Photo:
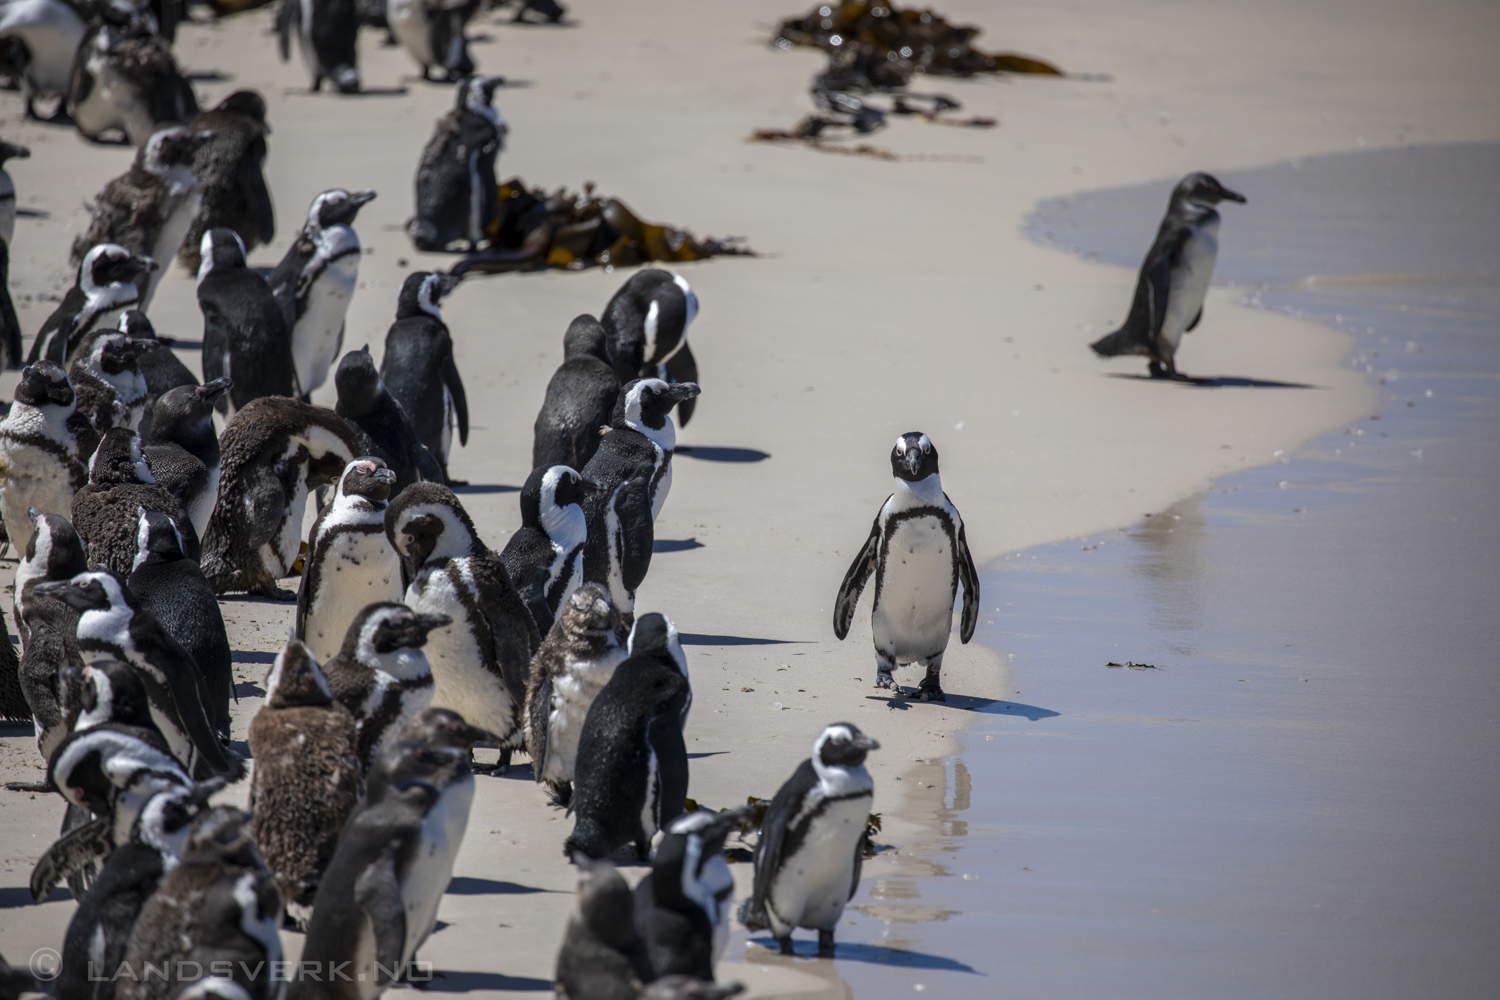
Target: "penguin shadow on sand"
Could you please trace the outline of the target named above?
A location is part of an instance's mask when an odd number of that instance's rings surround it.
[[[762,965],[790,965],[800,971],[817,975],[825,968],[830,979],[837,979],[848,991],[848,984],[837,978],[835,961],[854,961],[914,969],[966,973],[983,976],[981,972],[962,962],[942,956],[901,948],[891,948],[856,942],[838,941],[832,958],[816,956],[816,941],[795,941],[803,949],[793,956],[780,956],[775,940],[767,935],[757,935],[749,939],[745,956],[747,962]],[[844,994],[852,997],[852,990]],[[833,995],[838,995],[835,986]]]
[[[735,447],[678,445],[674,451],[674,456],[681,456],[703,461],[731,463],[755,463],[771,458],[770,454],[756,449]]]
[[[945,707],[984,714],[1023,718],[1034,721],[1059,717],[1061,713],[1036,706],[1008,701],[979,698],[947,692]],[[922,703],[903,691],[899,687],[894,695],[879,694],[866,696],[866,699],[885,703],[889,709],[905,711],[913,704]]]
[[[1329,387],[1303,383],[1256,379],[1248,377],[1230,376],[1192,376],[1180,375],[1176,378],[1170,379],[1145,374],[1123,373],[1107,373],[1106,377],[1144,382],[1153,382],[1178,386],[1201,388],[1271,388],[1294,389],[1325,389]]]
[[[504,484],[484,484],[467,483],[463,484],[450,484],[450,488],[455,494],[464,495],[497,494],[520,492],[522,487]]]
[[[561,891],[523,885],[512,882],[484,878],[464,876],[454,876],[445,891],[445,895],[472,896],[501,895],[527,895],[541,893],[557,893]]]

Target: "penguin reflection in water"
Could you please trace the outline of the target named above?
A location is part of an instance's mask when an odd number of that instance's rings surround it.
[[[899,664],[922,663],[927,669],[917,693],[922,700],[945,701],[939,676],[952,625],[952,609],[960,584],[964,593],[960,634],[962,643],[970,642],[977,622],[979,585],[960,514],[941,488],[936,448],[926,434],[910,431],[897,439],[891,454],[895,490],[879,511],[869,536],[849,568],[837,597],[834,618],[835,635],[842,641],[848,634],[860,594],[872,574],[875,578],[872,617],[878,688],[896,688],[893,673]]]
[[[1188,379],[1175,368],[1175,353],[1184,334],[1195,329],[1201,319],[1204,301],[1216,262],[1220,217],[1214,206],[1223,201],[1246,203],[1246,197],[1224,187],[1215,177],[1198,171],[1183,178],[1173,191],[1167,212],[1141,267],[1130,311],[1122,327],[1090,345],[1099,356],[1146,355],[1151,378]]]

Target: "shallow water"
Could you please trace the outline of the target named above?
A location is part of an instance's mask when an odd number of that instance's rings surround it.
[[[1500,144],[1343,154],[1221,175],[1250,204],[1225,206],[1219,278],[1246,287],[1246,305],[1291,312],[1356,333],[1355,364],[1383,385],[1373,414],[1123,530],[1012,554],[985,568],[982,637],[1007,655],[1016,703],[989,706],[962,735],[960,752],[902,776],[930,834],[877,860],[845,928],[837,967],[797,960],[852,995],[1123,997],[1479,997],[1500,989],[1500,569],[1500,522]],[[1136,266],[1165,206],[1171,181],[1045,202],[1027,223],[1032,237],[1106,262]],[[1264,390],[1141,383],[1141,392]]]

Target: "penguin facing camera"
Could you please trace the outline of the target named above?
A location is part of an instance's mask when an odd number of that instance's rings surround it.
[[[342,347],[347,309],[357,286],[361,246],[352,225],[361,207],[376,197],[376,192],[368,190],[351,192],[333,188],[318,195],[311,204],[304,225],[270,277],[270,285],[292,333],[292,353],[299,387],[305,401],[326,382],[329,370]]]
[[[468,53],[465,27],[479,9],[479,0],[387,0],[386,18],[391,32],[421,69],[423,81],[433,80],[432,69],[440,69],[439,82],[456,82],[472,74],[475,66]]]
[[[360,452],[354,430],[332,411],[285,397],[266,397],[252,401],[230,420],[219,439],[222,457],[219,496],[203,539],[202,569],[218,595],[237,590],[281,600],[293,600],[296,594],[279,588],[276,581],[289,575],[300,552],[303,536],[302,523],[308,492],[335,483],[349,462]]]
[[[381,378],[409,418],[420,441],[442,467],[444,484],[463,485],[448,478],[448,465],[455,429],[460,443],[466,445],[469,427],[466,393],[454,358],[451,334],[442,319],[438,303],[458,282],[454,277],[419,271],[407,276],[399,294],[396,320],[388,330],[380,371]]]
[[[9,291],[9,265],[16,214],[16,193],[14,183],[4,165],[8,160],[29,158],[31,152],[25,146],[0,141],[0,345],[4,352],[4,364],[7,369],[20,369],[24,356],[23,336]]]
[[[698,313],[698,300],[687,281],[678,274],[658,269],[643,269],[631,276],[613,296],[600,317],[607,339],[607,349],[618,379],[622,384],[636,378],[656,378],[672,383],[697,383],[697,367],[687,340],[688,328]],[[690,396],[679,403],[678,416],[682,426],[686,426],[691,417],[695,404]]]
[[[873,782],[864,764],[868,752],[881,746],[851,723],[837,723],[826,727],[815,741],[811,758],[802,762],[769,805],[755,850],[754,895],[741,906],[739,920],[750,930],[770,929],[783,955],[793,955],[792,930],[802,927],[818,930],[818,955],[831,958],[834,953],[834,932],[847,902],[857,891],[862,865],[864,840],[873,798]]]
[[[354,460],[346,467],[330,503],[321,511],[308,536],[308,549],[298,595],[295,635],[308,646],[311,655],[326,661],[340,652],[351,623],[369,604],[399,602],[404,592],[400,559],[386,535],[384,519],[395,476],[381,459],[365,456]]]
[[[356,94],[361,91],[357,63],[357,44],[358,18],[356,0],[300,0],[300,2],[282,4],[277,19],[279,56],[282,62],[289,62],[292,40],[295,36],[302,59],[311,77],[310,90],[319,92],[325,79],[341,94]]]
[[[1140,269],[1129,314],[1121,327],[1090,345],[1098,356],[1146,355],[1150,377],[1191,381],[1176,369],[1175,356],[1183,335],[1197,328],[1217,257],[1220,216],[1214,207],[1222,201],[1247,202],[1244,196],[1226,188],[1214,176],[1199,171],[1187,175],[1174,187],[1167,212]]]
[[[7,54],[0,72],[21,82],[25,93],[25,118],[63,124],[69,123],[66,105],[75,59],[87,27],[77,8],[63,0],[12,0],[0,7],[0,50]],[[52,115],[43,120],[36,110],[35,101],[54,98],[59,101]]]
[[[28,353],[28,364],[44,359],[63,366],[75,358],[84,339],[95,330],[117,329],[122,314],[139,306],[141,277],[157,269],[157,264],[153,259],[136,255],[118,244],[103,244],[88,250],[79,266],[75,282],[56,309],[43,323]]]
[[[191,522],[195,535],[202,539],[217,499],[221,468],[221,451],[212,419],[215,400],[233,386],[229,378],[221,378],[202,386],[180,386],[169,391],[156,400],[142,452],[157,484],[172,494]]]
[[[583,559],[587,528],[582,503],[600,488],[565,465],[534,469],[520,491],[521,526],[510,538],[501,555],[514,586],[531,611],[541,635],[547,634],[560,607],[583,581]]]
[[[577,469],[583,469],[598,449],[602,427],[609,425],[620,386],[606,348],[606,333],[601,323],[591,315],[584,314],[574,318],[564,336],[564,360],[549,382],[543,404],[534,424],[533,468],[565,465]]]
[[[398,493],[416,481],[441,482],[445,479],[441,465],[419,438],[405,410],[386,387],[365,344],[360,350],[348,352],[340,362],[334,376],[338,395],[335,412],[349,422],[358,436],[362,454],[380,457],[396,477],[393,491]]]
[[[155,482],[140,448],[138,434],[123,428],[114,428],[105,435],[90,464],[90,481],[75,494],[71,510],[71,521],[87,547],[91,569],[109,570],[124,579],[131,573],[137,556],[139,536],[138,512],[142,509],[161,513],[175,523],[187,557],[195,561],[201,557],[200,542],[186,514],[171,494]]]
[[[10,410],[0,422],[0,512],[12,544],[24,552],[33,532],[33,519],[27,517],[28,508],[70,517],[73,496],[87,481],[87,468],[80,453],[79,431],[84,430],[92,441],[96,436],[91,427],[80,427],[76,418],[76,398],[70,381],[61,367],[48,361],[38,361],[23,369]]]
[[[75,393],[77,411],[97,434],[105,434],[112,428],[135,429],[139,424],[147,402],[148,388],[137,359],[142,349],[154,346],[151,342],[136,342],[127,334],[110,331],[101,331],[83,344],[83,352],[70,364],[69,377]],[[87,436],[80,431],[79,438],[81,451],[90,450]]]
[[[556,961],[554,980],[559,996],[597,1000],[636,1000],[644,986],[655,978],[645,946],[636,928],[634,893],[609,860],[594,860],[581,853],[574,859],[579,871],[574,912],[570,914]]]
[[[220,412],[230,416],[250,402],[268,396],[298,396],[290,329],[266,279],[247,266],[244,246],[233,229],[219,228],[205,232],[201,242],[202,261],[198,276],[197,297],[204,320],[202,363],[205,382],[233,375],[234,383],[229,395],[220,398]]]
[[[172,342],[158,338],[152,322],[139,309],[132,309],[121,314],[116,328],[137,342],[137,362],[147,385],[147,399],[138,429],[143,439],[149,443],[152,438],[151,426],[155,404],[166,393],[179,386],[195,387],[200,384],[197,375],[178,359],[171,349]]]
[[[488,244],[488,231],[498,213],[498,187],[495,171],[497,156],[503,150],[508,127],[492,104],[495,89],[505,81],[503,77],[471,76],[458,83],[454,108],[437,121],[434,134],[425,147],[416,173],[416,213],[408,228],[415,248],[425,251],[475,251]]]
[[[734,881],[722,852],[726,838],[739,827],[750,811],[748,806],[717,813],[702,809],[679,817],[669,825],[652,858],[652,869],[635,888],[635,922],[645,943],[655,977],[685,975],[713,983],[716,967],[727,948]]]
[[[681,728],[692,696],[684,657],[675,625],[663,615],[654,613],[641,617],[630,631],[628,655],[590,705],[579,741],[572,804],[576,826],[563,845],[568,858],[580,851],[594,858],[607,857],[622,846],[633,844],[636,861],[648,858],[652,836],[682,814],[688,787],[688,760]]]
[[[192,169],[196,153],[214,137],[212,132],[197,132],[176,124],[159,127],[140,147],[129,170],[108,182],[94,200],[90,225],[71,245],[71,262],[76,266],[91,248],[101,244],[116,244],[165,265],[176,256],[200,209],[202,188]],[[139,309],[146,310],[165,271],[159,270],[147,274],[140,288]]]
[[[941,488],[936,448],[926,434],[910,431],[897,439],[890,456],[895,490],[879,510],[869,536],[849,568],[836,599],[833,630],[840,641],[847,637],[861,592],[873,575],[872,626],[877,664],[876,688],[897,688],[893,675],[897,666],[916,662],[927,669],[916,693],[921,700],[946,701],[940,682],[941,666],[952,628],[952,609],[960,585],[963,591],[960,642],[969,643],[977,623],[979,584],[960,514]]]
[[[155,33],[154,18],[103,6],[81,40],[68,89],[68,108],[77,131],[88,140],[102,141],[106,133],[118,130],[129,145],[143,145],[160,124],[185,123],[198,114],[199,108],[191,86],[182,73],[167,42]]]
[[[201,241],[204,234],[214,228],[234,229],[248,251],[271,242],[275,234],[274,208],[264,175],[269,127],[266,121],[266,105],[262,96],[254,90],[238,90],[214,107],[195,116],[189,124],[195,134],[209,137],[196,151],[190,167],[201,184],[201,204],[176,255],[180,265],[193,274],[201,265]],[[156,254],[156,259],[166,266],[168,258]]]

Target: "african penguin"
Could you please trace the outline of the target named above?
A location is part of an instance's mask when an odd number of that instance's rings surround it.
[[[766,812],[755,851],[754,894],[741,906],[740,921],[751,930],[770,929],[784,955],[794,954],[790,933],[799,926],[818,930],[818,955],[830,958],[834,952],[834,931],[847,903],[857,890],[861,871],[865,836],[873,798],[873,782],[864,764],[867,753],[880,745],[851,723],[836,723],[825,728],[814,743],[812,757],[804,761],[776,794]]]
[[[77,412],[85,417],[94,430],[101,435],[113,428],[134,429],[138,427],[146,405],[148,388],[137,358],[143,347],[150,347],[150,342],[138,343],[123,332],[100,331],[84,344],[84,351],[70,365],[68,374],[75,393]],[[81,455],[87,447],[86,439],[80,435]]]
[[[622,384],[636,378],[652,377],[675,383],[696,383],[697,369],[687,339],[687,329],[698,313],[698,300],[687,281],[678,274],[658,269],[643,269],[632,275],[611,299],[600,318],[607,335],[607,348],[617,376]],[[689,422],[695,403],[689,398],[681,401],[678,415],[683,426]]]
[[[325,662],[340,651],[351,623],[362,609],[373,603],[400,602],[404,592],[400,559],[386,535],[384,519],[395,476],[381,459],[361,456],[347,465],[331,501],[320,513],[311,530],[298,596],[295,634],[306,644],[312,655]]]
[[[202,188],[191,167],[198,149],[213,138],[212,132],[196,132],[176,123],[158,127],[142,144],[129,171],[109,181],[94,199],[90,225],[72,244],[71,259],[76,266],[93,246],[115,243],[165,266],[176,256],[201,206]],[[165,271],[160,269],[147,275],[141,284],[139,309],[146,310]]]
[[[533,468],[560,465],[583,469],[599,447],[602,427],[609,425],[621,383],[615,374],[606,349],[606,336],[603,326],[592,316],[585,314],[574,318],[564,336],[564,360],[549,382],[543,404],[534,424]]]
[[[183,75],[166,40],[155,34],[151,15],[111,6],[101,8],[79,45],[68,92],[68,107],[79,134],[96,142],[106,133],[118,129],[130,144],[138,147],[145,143],[159,124],[171,122],[182,123],[190,120],[200,111],[190,84]]]
[[[86,545],[91,569],[107,569],[125,579],[133,569],[138,549],[138,514],[141,509],[163,513],[173,521],[181,534],[184,550],[189,558],[196,560],[202,555],[200,543],[186,514],[171,494],[155,482],[142,454],[136,432],[116,427],[106,434],[91,462],[89,483],[75,492],[70,519]]]
[[[379,602],[364,607],[349,625],[340,651],[322,665],[332,694],[354,717],[357,728],[357,757],[362,768],[368,768],[377,750],[396,738],[400,730],[414,716],[433,702],[434,676],[424,648],[432,631],[452,623],[452,619],[442,614],[421,614],[400,603]]]
[[[0,344],[4,353],[4,366],[8,369],[20,369],[24,356],[22,333],[10,294],[9,283],[10,252],[13,241],[16,212],[16,196],[14,182],[3,166],[9,159],[30,157],[27,147],[0,141]]]
[[[520,492],[521,526],[507,542],[501,557],[515,587],[535,618],[539,634],[546,635],[560,606],[583,581],[583,556],[587,527],[582,502],[599,488],[568,466],[534,469]]]
[[[333,697],[327,681],[309,649],[293,637],[277,656],[266,684],[266,701],[250,722],[248,740],[255,765],[251,792],[252,830],[269,869],[275,874],[289,913],[301,926],[306,924],[322,875],[332,858],[341,829],[361,798],[363,779],[357,755],[357,729],[353,715]]]
[[[457,485],[446,477],[455,428],[461,445],[467,442],[469,426],[466,393],[454,358],[452,339],[439,311],[438,300],[454,286],[453,277],[418,271],[406,277],[399,294],[396,320],[388,330],[380,370],[381,379],[411,420],[416,435],[441,466],[446,484]]]
[[[432,68],[440,69],[440,82],[456,82],[473,73],[475,68],[467,50],[467,40],[464,35],[465,26],[479,9],[478,0],[437,0],[429,3],[422,0],[388,0],[386,15],[390,30],[421,69],[423,81],[432,79]]]
[[[220,378],[201,386],[178,386],[159,397],[153,406],[149,432],[142,452],[156,482],[174,496],[192,524],[196,535],[202,538],[217,499],[221,468],[220,446],[212,421],[215,400],[232,387],[231,379]]]
[[[0,7],[0,44],[12,49],[15,65],[7,66],[7,71],[18,77],[25,90],[25,118],[39,119],[34,103],[37,99],[57,98],[59,102],[50,122],[67,123],[66,101],[77,53],[87,27],[77,8],[64,0],[11,0]]]
[[[748,806],[717,813],[701,809],[681,816],[670,824],[652,856],[652,869],[635,888],[635,921],[646,946],[655,976],[688,975],[711,983],[728,943],[734,881],[722,852],[726,838],[736,830],[749,813]]]
[[[644,985],[655,978],[644,944],[636,928],[634,893],[609,860],[594,860],[581,853],[574,859],[579,871],[576,895],[576,909],[569,917],[555,967],[554,982],[558,996],[594,1000],[637,1000]]]
[[[13,242],[15,222],[17,213],[16,190],[13,180],[4,166],[10,159],[29,159],[30,151],[27,147],[12,143],[0,141],[0,242],[8,246]]]
[[[158,265],[153,259],[136,255],[118,244],[103,244],[88,250],[79,266],[74,286],[67,292],[56,310],[45,320],[34,341],[28,355],[29,363],[45,359],[64,366],[75,357],[84,339],[95,330],[117,328],[121,314],[138,306],[140,301],[138,284],[145,284],[141,276],[156,270]]]
[[[70,517],[73,494],[87,482],[87,469],[79,450],[75,394],[65,371],[51,361],[39,361],[23,369],[10,410],[0,422],[0,513],[13,545],[24,551],[33,531],[27,512],[32,507],[43,513]]]
[[[231,419],[220,437],[221,465],[219,496],[203,540],[202,569],[219,595],[236,589],[288,601],[296,594],[280,589],[276,582],[290,574],[303,540],[302,521],[309,491],[334,483],[360,450],[352,427],[331,411],[285,397],[267,397],[253,401]]]
[[[898,664],[921,663],[927,671],[916,692],[921,700],[946,701],[940,682],[941,665],[952,627],[952,608],[960,585],[963,590],[960,642],[968,643],[976,627],[980,588],[960,514],[941,488],[936,448],[926,434],[910,431],[897,439],[890,456],[895,490],[879,510],[868,538],[849,567],[836,599],[833,630],[840,641],[847,636],[861,592],[873,574],[876,583],[872,603],[872,627],[877,663],[876,688],[897,688],[893,675]]]
[[[505,143],[507,125],[492,105],[494,91],[503,81],[502,77],[470,76],[458,84],[454,108],[439,120],[420,160],[416,177],[416,213],[408,228],[417,250],[477,250],[488,243],[488,231],[498,213],[498,186],[495,173],[496,160]]]
[[[222,743],[229,743],[231,725],[229,703],[234,694],[231,649],[221,612],[211,588],[198,565],[184,554],[182,537],[172,519],[160,511],[139,510],[136,553],[126,584],[144,609],[154,614],[165,630],[189,653],[204,681],[210,718]]]
[[[53,580],[67,580],[87,570],[84,544],[69,520],[61,515],[41,513],[35,506],[28,508],[27,517],[32,529],[15,572],[14,583],[14,616],[23,644],[28,640],[29,628],[24,621],[32,583]]]
[[[628,655],[590,705],[579,740],[572,804],[576,826],[563,845],[566,857],[580,851],[594,858],[610,856],[619,847],[633,843],[637,860],[646,860],[652,836],[682,813],[688,785],[688,761],[682,731],[683,718],[691,695],[684,658],[675,626],[664,616],[653,612],[638,619],[630,632]]]
[[[205,382],[228,376],[234,380],[230,393],[220,399],[220,411],[230,416],[254,400],[268,396],[298,396],[290,329],[266,279],[247,266],[244,247],[237,233],[227,228],[215,228],[204,234],[201,244],[202,263],[199,269],[197,295],[204,322],[202,361]]]
[[[410,579],[404,602],[419,612],[451,616],[454,624],[433,633],[426,648],[436,685],[433,701],[458,711],[475,724],[499,734],[505,743],[494,770],[505,773],[512,750],[521,746],[524,738],[522,718],[529,664],[541,641],[536,623],[509,577],[502,559],[481,541],[467,512],[452,491],[435,483],[419,483],[407,488],[388,505],[385,532],[407,565]]]
[[[275,234],[274,208],[264,175],[269,127],[266,121],[266,105],[262,96],[252,89],[233,92],[216,106],[195,116],[189,125],[196,134],[210,136],[197,150],[190,167],[202,186],[202,202],[178,253],[177,260],[188,272],[196,273],[201,265],[200,250],[203,234],[214,228],[233,228],[249,251],[271,242]],[[165,268],[167,258],[156,256]]]
[[[359,438],[362,453],[382,458],[396,477],[393,491],[397,493],[419,480],[442,482],[445,478],[440,464],[419,438],[406,411],[386,387],[365,344],[360,350],[347,352],[335,371],[335,383],[338,394],[335,411],[353,426]]]
[[[305,399],[326,382],[329,370],[342,347],[345,324],[345,316],[357,284],[361,246],[352,225],[361,207],[376,197],[375,191],[334,189],[320,193],[311,204],[304,225],[270,277],[270,285],[292,334],[292,353],[300,390]]]
[[[67,580],[87,569],[83,545],[71,523],[61,516],[36,512],[33,507],[35,528],[16,571],[14,616],[24,645],[18,669],[21,687],[32,712],[38,736],[38,750],[45,761],[68,731],[60,698],[59,672],[70,665],[82,669],[83,663],[76,636],[78,612],[64,601],[34,594],[35,586],[50,581]]]
[[[277,19],[280,57],[283,62],[290,60],[291,38],[295,35],[303,61],[311,77],[311,91],[320,91],[326,78],[339,93],[354,94],[360,91],[356,40],[358,21],[355,0],[297,0],[282,4]]]
[[[621,639],[621,619],[605,587],[588,582],[572,592],[531,663],[526,702],[526,743],[536,782],[545,782],[557,803],[566,806],[571,799],[580,735],[590,706],[627,654]]]
[[[200,379],[173,353],[171,341],[158,338],[154,326],[140,309],[132,309],[121,314],[116,328],[136,342],[138,366],[146,382],[147,394],[145,406],[138,429],[144,441],[151,442],[151,425],[155,404],[165,393],[182,386],[197,387]]]
[[[1174,188],[1165,217],[1141,267],[1130,311],[1122,327],[1090,345],[1098,356],[1146,355],[1151,378],[1186,379],[1175,367],[1175,354],[1183,334],[1196,328],[1201,318],[1203,305],[1217,257],[1220,216],[1214,206],[1223,201],[1246,203],[1245,197],[1224,187],[1214,176],[1197,171],[1184,177]]]

